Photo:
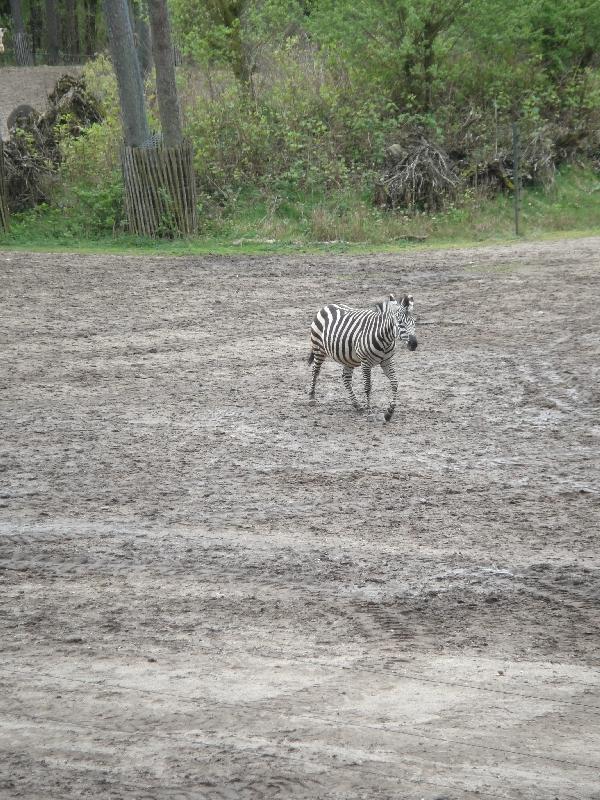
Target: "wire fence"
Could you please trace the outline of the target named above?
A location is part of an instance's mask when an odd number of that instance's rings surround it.
[[[39,66],[66,66],[83,64],[92,59],[96,55],[77,52],[72,53],[61,51],[56,55],[44,49],[33,49],[30,42],[15,42],[11,46],[7,46],[0,54],[0,67]]]

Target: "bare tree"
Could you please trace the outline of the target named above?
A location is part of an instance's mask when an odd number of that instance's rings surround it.
[[[177,147],[181,145],[183,138],[180,108],[177,89],[170,24],[166,0],[148,0],[148,7],[152,44],[152,52],[155,64],[156,74],[156,86],[164,145],[168,147]]]
[[[147,119],[142,76],[135,47],[132,27],[127,0],[102,0],[107,24],[111,54],[118,83],[125,144],[131,147],[139,147],[148,139],[150,134]]]

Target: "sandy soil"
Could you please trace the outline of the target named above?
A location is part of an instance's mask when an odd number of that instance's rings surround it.
[[[65,74],[77,75],[81,73],[81,66],[68,66],[0,67],[0,139],[8,139],[7,121],[9,116],[16,107],[24,104],[29,105],[41,112],[46,110],[48,97],[55,87],[57,80]]]
[[[2,308],[2,441],[0,453],[0,797],[5,798],[336,798],[589,800],[600,797],[600,494],[600,238],[574,241],[392,256],[170,259],[0,253]],[[324,366],[317,405],[308,404],[308,328],[314,313],[325,300],[367,305],[391,291],[412,291],[420,318],[418,351],[399,354],[403,382],[399,411],[389,426],[382,421],[389,388],[380,372],[373,387],[377,414],[357,417],[345,397],[337,366]]]

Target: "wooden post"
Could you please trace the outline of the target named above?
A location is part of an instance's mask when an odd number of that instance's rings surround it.
[[[517,122],[513,122],[512,128],[513,144],[513,174],[514,196],[514,204],[515,232],[516,236],[520,236],[520,227],[519,223],[520,209],[520,145],[519,128]]]
[[[0,233],[8,231],[9,227],[9,216],[5,178],[4,165],[3,144],[0,138]]]

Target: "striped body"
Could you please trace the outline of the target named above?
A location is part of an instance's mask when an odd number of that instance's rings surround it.
[[[390,355],[395,347],[397,335],[397,319],[389,301],[383,310],[379,308],[363,310],[355,309],[345,305],[329,304],[319,311],[311,325],[311,345],[313,353],[319,352],[343,365],[354,368],[359,366],[365,361],[374,366]]]
[[[361,366],[368,408],[370,400],[372,367],[379,365],[390,380],[393,392],[392,400],[385,416],[386,420],[390,419],[394,411],[398,384],[393,360],[398,339],[405,341],[410,350],[416,349],[415,321],[412,312],[413,302],[412,297],[406,295],[399,304],[391,294],[390,299],[369,309],[355,309],[345,305],[329,304],[323,307],[314,318],[311,328],[311,352],[308,362],[313,364],[312,382],[309,397],[314,400],[317,379],[322,363],[329,357],[343,366],[342,377],[354,406],[361,410],[352,388],[352,375],[355,368]]]

